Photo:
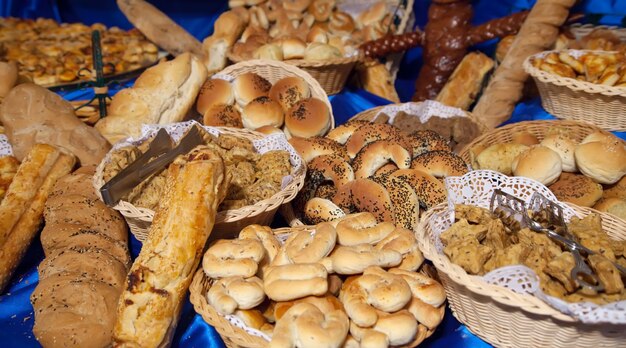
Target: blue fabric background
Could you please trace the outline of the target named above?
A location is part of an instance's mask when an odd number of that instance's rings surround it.
[[[44,257],[38,237],[28,251],[5,293],[0,295],[0,347],[39,347],[32,333],[33,315],[29,297],[37,283],[37,266]],[[47,17],[66,22],[103,23],[109,26],[116,25],[128,30],[131,26],[118,9],[114,0],[99,1],[87,0],[0,0],[0,17],[11,16],[27,18]],[[190,0],[159,0],[151,2],[168,14],[197,38],[202,39],[211,33],[214,20],[227,8],[227,2],[211,0],[198,1]],[[190,303],[186,301],[173,343],[173,347],[224,347],[223,343],[218,334],[195,313]],[[445,319],[433,336],[423,343],[422,347],[490,347],[457,321],[448,309]],[[389,104],[387,100],[372,95],[362,90],[347,90],[330,98],[337,124],[343,123],[357,113],[375,106]],[[576,11],[587,13],[586,22],[620,25],[626,12],[626,0],[586,0],[578,4]],[[524,0],[476,0],[474,22],[478,24],[490,19],[499,17],[515,11],[527,9],[535,2]],[[395,85],[403,101],[409,100],[414,90],[413,84],[421,63],[421,49],[417,48],[407,52]],[[541,108],[539,99],[524,101],[518,105],[512,118],[507,123],[529,120],[554,119]],[[414,9],[419,27],[424,26],[429,1],[416,0]],[[59,93],[69,100],[83,100],[91,97],[91,91],[79,90]],[[142,245],[133,238],[131,242],[131,254],[136,257]],[[492,54],[494,46],[492,41],[477,47],[488,54]],[[279,218],[272,224],[276,227],[285,226],[285,222]],[[623,139],[626,133],[618,133]]]

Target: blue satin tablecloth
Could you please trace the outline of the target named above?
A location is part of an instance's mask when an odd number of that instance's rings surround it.
[[[44,257],[39,238],[36,238],[16,272],[10,285],[0,297],[0,347],[40,347],[32,333],[34,318],[29,298],[37,283],[37,267]],[[11,16],[28,18],[45,17],[67,22],[104,23],[110,26],[115,25],[127,29],[131,26],[117,8],[114,1],[54,0],[0,0],[0,17]],[[212,32],[212,24],[219,14],[227,8],[226,1],[195,1],[191,0],[179,1],[160,0],[151,2],[171,16],[200,40]],[[224,347],[223,342],[215,330],[196,313],[187,299],[173,340],[172,347]],[[421,347],[464,347],[481,348],[490,346],[470,332],[464,325],[460,324],[448,309],[443,322],[432,336],[423,343]],[[356,114],[367,109],[389,103],[390,102],[361,90],[347,90],[330,98],[337,125],[341,124]],[[588,21],[605,24],[620,25],[626,12],[626,0],[585,0],[575,10],[589,14]],[[531,0],[474,0],[475,8],[474,22],[479,23],[519,10],[527,9],[535,2]],[[413,93],[415,78],[421,64],[421,49],[417,48],[407,52],[401,66],[396,85],[401,100],[408,101]],[[521,102],[516,108],[513,116],[507,123],[529,120],[554,119],[541,106],[538,98]],[[429,2],[425,0],[415,0],[416,23],[423,27]],[[58,92],[68,100],[82,100],[91,98],[90,91],[79,91]],[[140,243],[131,237],[131,253],[135,258],[141,247]],[[492,55],[494,46],[492,41],[478,48]],[[281,227],[287,224],[278,216],[272,227]],[[129,81],[117,88],[129,86],[133,81]],[[616,133],[624,139],[626,133]]]

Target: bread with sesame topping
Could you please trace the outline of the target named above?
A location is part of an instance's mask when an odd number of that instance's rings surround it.
[[[311,92],[309,87],[305,81],[299,77],[295,76],[286,77],[274,83],[269,92],[269,97],[278,102],[285,111],[288,110],[300,101],[311,97]]]
[[[237,76],[232,84],[236,103],[240,108],[244,108],[248,103],[257,98],[263,96],[268,96],[272,84],[264,78],[254,73],[247,73]]]
[[[555,195],[559,201],[564,202],[572,203],[579,206],[589,207],[593,207],[603,195],[603,189],[601,185],[595,182],[590,178],[584,175],[565,172],[563,172],[555,183],[549,186],[549,188]]]
[[[243,128],[242,116],[235,106],[231,105],[218,104],[208,109],[203,115],[203,124],[207,126],[220,127],[226,127]]]
[[[201,87],[196,103],[196,109],[198,113],[204,115],[208,110],[217,105],[233,105],[235,100],[233,89],[230,82],[222,79],[208,79]]]
[[[330,111],[327,105],[322,100],[315,98],[308,98],[300,101],[290,108],[285,117],[285,131],[288,136],[305,137],[321,136],[327,133],[331,126],[331,122]]]
[[[403,169],[409,168],[411,164],[411,155],[409,151],[393,141],[385,140],[381,140],[370,143],[361,149],[354,159],[352,163],[355,173],[356,178],[367,178],[371,176],[380,168],[389,162],[393,162],[398,168]]]
[[[468,165],[464,162],[462,158],[452,152],[439,150],[437,151],[430,151],[422,154],[413,159],[411,166],[411,169],[421,170],[438,178],[450,176],[461,176],[465,174],[469,171]]]
[[[316,137],[303,138],[297,137],[293,137],[289,139],[289,142],[300,155],[301,155],[305,162],[309,162],[314,158],[321,155],[336,155],[346,160],[349,160],[345,147],[333,140],[328,138],[318,136]]]
[[[605,141],[596,141],[582,144],[578,146],[575,151],[575,155],[576,163],[581,173],[585,174],[601,184],[612,184],[620,180],[626,173],[626,149],[623,142],[616,138],[614,141],[609,140]]]
[[[261,96],[253,100],[244,107],[241,115],[241,119],[244,127],[248,129],[254,129],[266,126],[282,127],[284,119],[284,111],[278,102],[275,101],[269,97],[265,96]]]

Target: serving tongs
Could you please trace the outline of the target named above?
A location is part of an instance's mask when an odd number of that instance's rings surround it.
[[[576,265],[571,271],[571,278],[580,286],[589,293],[596,293],[605,289],[598,277],[587,263],[584,255],[588,256],[598,254],[579,243],[576,237],[568,231],[561,206],[537,192],[532,195],[528,207],[522,200],[501,190],[496,190],[492,196],[490,204],[490,211],[507,222],[515,221],[521,227],[527,227],[536,232],[544,233],[551,239],[562,245],[572,253]],[[626,269],[618,264],[612,262],[622,275],[626,277]],[[546,220],[547,226],[539,222],[539,217]]]
[[[117,174],[100,188],[103,201],[109,206],[113,206],[117,204],[121,198],[147,178],[163,169],[173,161],[178,156],[189,152],[198,145],[203,144],[203,139],[197,127],[193,126],[174,148],[174,142],[165,129],[161,128],[151,142],[147,151],[141,155],[132,163]]]

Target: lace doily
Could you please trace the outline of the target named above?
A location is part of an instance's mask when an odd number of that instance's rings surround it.
[[[10,156],[14,156],[13,155],[12,147],[8,140],[7,136],[3,134],[0,134],[0,157]]]
[[[397,114],[401,112],[404,112],[410,115],[414,115],[419,118],[420,123],[426,123],[431,117],[436,116],[443,118],[463,117],[467,117],[467,113],[461,109],[448,106],[432,100],[428,100],[418,103],[391,104],[382,108],[377,115],[383,113],[390,117],[388,123],[392,124]]]
[[[489,209],[491,197],[495,189],[500,189],[521,199],[528,203],[533,193],[538,192],[553,201],[557,202],[556,198],[549,189],[540,183],[531,179],[520,177],[509,177],[494,171],[485,170],[471,171],[462,177],[447,177],[445,182],[448,193],[448,209],[444,212],[434,215],[430,222],[430,227],[433,232],[431,239],[439,253],[443,254],[443,246],[439,236],[454,223],[454,204],[467,204]],[[603,323],[626,324],[626,301],[616,302],[602,306],[589,302],[569,303],[555,297],[549,296],[542,292],[538,277],[534,271],[522,265],[499,267],[481,278],[491,284],[502,286],[517,293],[531,294],[543,300],[556,309],[564,313],[575,317],[585,323]],[[577,215],[572,209],[560,202],[566,222]]]

